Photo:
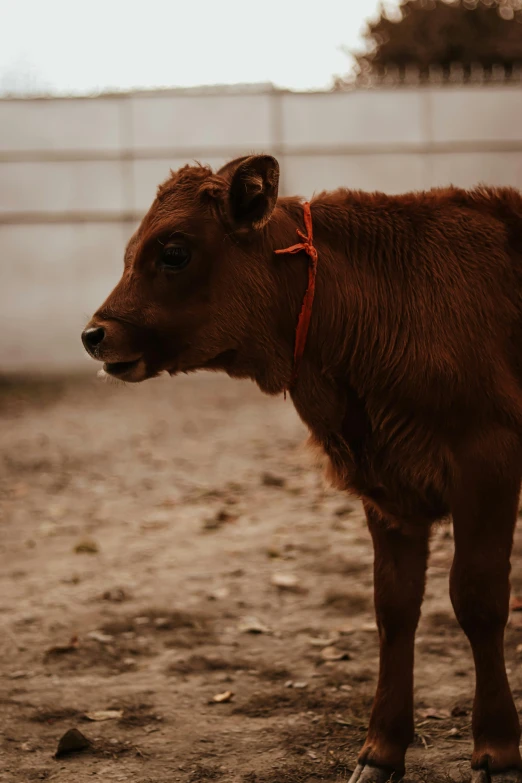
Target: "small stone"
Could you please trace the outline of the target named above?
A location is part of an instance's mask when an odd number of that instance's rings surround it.
[[[49,657],[53,657],[67,654],[78,650],[79,642],[78,636],[74,635],[71,639],[68,644],[62,645],[57,645],[50,648],[46,650],[45,655]]]
[[[451,712],[451,716],[454,717],[464,717],[468,715],[469,715],[470,710],[465,706],[463,705],[457,704],[452,708]]]
[[[226,587],[221,587],[213,590],[209,593],[208,598],[210,600],[222,600],[228,597],[230,593],[229,589]]]
[[[91,743],[78,729],[74,728],[69,730],[63,735],[59,741],[57,750],[55,754],[55,758],[60,758],[66,755],[84,750],[90,747]]]
[[[459,738],[462,736],[461,733],[457,727],[454,727],[449,731],[447,736],[453,738]]]
[[[232,513],[226,509],[221,509],[212,517],[205,520],[202,527],[203,531],[212,531],[220,529],[225,524],[234,522],[238,519],[238,515]]]
[[[89,538],[85,538],[80,541],[76,544],[74,548],[74,552],[78,554],[83,553],[91,554],[95,554],[99,552],[99,548],[97,542],[93,539]]]
[[[102,596],[103,600],[117,603],[122,602],[129,599],[130,597],[129,593],[122,587],[115,587],[105,591]]]
[[[286,483],[286,479],[268,472],[262,473],[262,484],[265,486],[275,487],[280,488],[284,487]]]

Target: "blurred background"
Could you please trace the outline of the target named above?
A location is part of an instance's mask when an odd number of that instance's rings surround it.
[[[0,695],[0,779],[8,783],[35,781],[141,783],[302,783],[347,780],[364,737],[376,680],[378,643],[372,604],[372,550],[361,503],[326,486],[303,446],[307,435],[289,400],[264,397],[253,384],[206,373],[133,385],[101,383],[81,344],[80,331],[120,276],[125,244],[169,171],[195,159],[216,166],[240,154],[265,151],[281,163],[281,193],[311,197],[315,191],[342,186],[394,193],[440,185],[522,185],[522,0],[415,0],[379,3],[374,0],[207,0],[89,0],[0,0]],[[446,586],[452,555],[452,529],[441,525],[433,534],[427,593],[417,643],[415,741],[409,756],[410,781],[465,781],[469,764],[473,670],[468,645],[453,617]],[[513,605],[506,640],[508,670],[518,708],[522,711],[522,536],[517,534],[513,559]],[[70,727],[80,731],[80,754],[53,759],[58,741]]]
[[[87,366],[78,336],[80,328],[119,277],[124,244],[170,170],[194,159],[216,166],[237,155],[264,150],[277,156],[282,168],[281,193],[310,197],[314,191],[341,186],[393,192],[451,184],[467,187],[477,184],[522,185],[522,8],[520,0],[415,0],[402,4],[369,0],[324,0],[320,11],[310,2],[265,0],[261,14],[238,0],[179,2],[152,0],[146,4],[97,0],[84,7],[65,1],[0,0],[0,78],[0,371],[78,370]]]

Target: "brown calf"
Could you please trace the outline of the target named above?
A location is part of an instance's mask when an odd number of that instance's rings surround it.
[[[297,229],[304,231],[303,203],[297,198],[277,198],[279,165],[270,155],[234,160],[216,173],[205,167],[183,167],[159,188],[155,201],[126,248],[124,276],[82,334],[86,348],[114,376],[136,383],[164,371],[222,370],[234,377],[251,378],[269,395],[288,389],[298,412],[311,431],[311,439],[327,455],[334,484],[362,497],[375,550],[375,602],[380,638],[379,682],[367,735],[352,781],[380,783],[403,776],[406,750],[413,737],[413,677],[414,637],[422,603],[431,524],[452,514],[456,542],[450,589],[456,615],[471,644],[476,668],[472,765],[475,783],[522,781],[519,722],[505,671],[503,641],[508,614],[510,558],[522,473],[522,197],[516,190],[480,188],[468,192],[453,188],[393,197],[342,190],[318,195],[311,203],[315,247],[318,253],[316,292],[305,349],[297,378],[292,383],[295,331],[307,284],[309,258],[302,251],[290,256],[274,253],[298,242]]]

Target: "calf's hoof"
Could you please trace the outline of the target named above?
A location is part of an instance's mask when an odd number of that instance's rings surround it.
[[[479,770],[473,770],[471,783],[522,783],[522,771],[517,769],[507,770],[502,772],[490,773],[488,770],[483,769]]]
[[[355,769],[350,779],[349,783],[387,783],[391,782],[395,783],[402,779],[402,775],[385,768],[374,766],[358,764]],[[477,781],[477,783],[482,783],[482,781]]]

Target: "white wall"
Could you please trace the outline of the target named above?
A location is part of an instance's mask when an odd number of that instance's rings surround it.
[[[118,279],[125,242],[168,171],[194,159],[217,166],[234,156],[258,150],[276,154],[282,167],[281,192],[311,196],[314,191],[341,186],[397,192],[451,183],[468,187],[480,182],[522,187],[522,85],[506,86],[387,88],[329,93],[287,93],[266,89],[242,91],[149,93],[81,99],[0,100],[0,371],[73,369],[87,367],[79,337],[82,325]]]

